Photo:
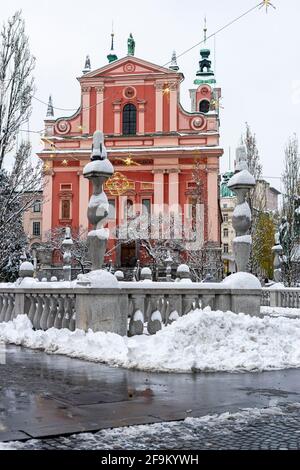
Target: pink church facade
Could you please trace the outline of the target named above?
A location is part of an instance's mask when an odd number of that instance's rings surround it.
[[[88,229],[87,208],[91,190],[89,183],[83,176],[83,169],[90,159],[93,133],[98,129],[104,133],[106,147],[117,176],[107,184],[106,193],[114,211],[112,215],[115,226],[120,226],[124,217],[124,204],[129,202],[135,213],[140,213],[144,205],[150,213],[160,213],[166,206],[188,218],[189,214],[185,212],[195,198],[195,183],[193,175],[196,167],[201,181],[201,202],[203,206],[203,234],[205,242],[220,246],[219,161],[223,151],[219,144],[219,115],[218,102],[221,92],[214,84],[209,68],[199,73],[202,82],[191,90],[192,112],[185,111],[180,102],[180,85],[185,78],[176,65],[169,68],[161,67],[144,60],[129,55],[96,70],[87,70],[79,79],[81,98],[81,106],[73,116],[55,119],[50,112],[45,121],[44,149],[37,155],[44,161],[45,188],[42,226],[44,235],[50,230],[59,226],[70,226],[75,230]],[[128,245],[114,252],[113,247],[117,244],[116,240],[110,240],[111,259],[118,265],[124,264],[131,253]]]

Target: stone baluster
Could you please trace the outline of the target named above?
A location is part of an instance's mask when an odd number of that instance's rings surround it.
[[[65,301],[65,312],[62,324],[62,328],[65,329],[69,329],[70,323],[70,321],[72,317],[72,299],[69,297],[71,296],[66,296]]]
[[[202,310],[203,309],[210,306],[213,311],[215,308],[215,294],[213,293],[210,295],[203,295],[201,301],[200,300],[201,306]],[[199,299],[197,299],[196,302],[196,308],[198,308],[199,303]]]
[[[30,306],[28,314],[28,318],[29,318],[32,324],[33,324],[36,311],[36,296],[31,294],[31,295],[28,296],[30,301]]]
[[[53,294],[52,294],[50,298],[50,308],[48,317],[47,322],[47,329],[54,327],[55,320],[57,315],[57,310],[58,306],[57,301],[57,296]]]
[[[65,303],[65,297],[64,295],[60,295],[58,298],[58,310],[54,325],[55,328],[57,329],[61,329],[65,312],[65,307],[64,309]]]
[[[45,331],[47,330],[47,325],[50,309],[50,295],[43,295],[43,310],[40,323],[40,328]]]
[[[70,305],[71,311],[70,322],[69,327],[70,331],[75,331],[76,327],[76,302],[75,296],[70,296]]]
[[[130,304],[131,316],[129,327],[129,336],[133,336],[142,335],[144,331],[144,327],[145,317],[144,313],[145,311],[145,295],[132,295],[130,300]]]
[[[155,334],[162,329],[162,317],[160,309],[161,309],[161,300],[160,296],[152,295],[150,299],[150,316],[148,322],[148,331],[150,335],[154,335]]]
[[[5,322],[8,322],[12,320],[12,315],[14,307],[14,295],[8,294],[8,304],[5,317]]]
[[[3,300],[1,312],[0,317],[0,322],[5,322],[6,314],[8,306],[8,294],[3,294]]]
[[[177,320],[182,314],[182,299],[180,295],[170,295],[169,298],[169,313],[167,319],[167,323],[170,324]]]
[[[186,315],[192,312],[196,309],[195,297],[194,295],[186,294],[187,295],[183,295],[182,302],[182,311],[183,315]]]
[[[3,294],[0,293],[0,324],[1,322],[1,315],[3,304],[4,299]]]
[[[37,306],[35,315],[33,321],[33,326],[35,330],[37,330],[41,329],[41,321],[43,310],[43,296],[41,295],[37,295]]]
[[[161,300],[161,307],[160,312],[161,310],[162,321],[164,325],[166,325],[168,324],[168,320],[170,313],[170,303],[168,295],[164,295],[162,299]]]

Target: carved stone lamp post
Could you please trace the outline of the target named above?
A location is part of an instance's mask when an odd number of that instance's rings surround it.
[[[252,238],[249,234],[252,218],[250,208],[246,200],[246,197],[249,191],[254,188],[256,183],[254,177],[248,170],[246,149],[243,145],[237,149],[236,169],[238,172],[230,180],[228,184],[228,188],[235,192],[237,196],[237,205],[233,214],[233,226],[237,235],[233,243],[234,254],[238,272],[247,272],[251,249],[252,242]]]
[[[256,315],[260,314],[261,297],[261,283],[256,277],[248,272],[248,266],[250,255],[252,242],[252,238],[249,232],[252,220],[251,211],[246,199],[248,192],[256,186],[255,178],[250,173],[248,169],[246,149],[243,145],[237,149],[236,168],[237,172],[230,180],[227,187],[237,194],[237,205],[233,214],[233,226],[237,235],[233,243],[234,254],[238,272],[230,276],[223,281],[223,286],[231,290],[231,300],[228,309],[236,313],[244,313],[250,315]]]
[[[70,282],[71,280],[71,275],[72,269],[71,265],[72,255],[71,250],[73,246],[73,242],[71,234],[71,230],[68,226],[65,230],[65,237],[62,243],[62,248],[64,252],[63,259],[64,265],[63,269],[64,275],[64,280]]]
[[[109,230],[103,228],[108,219],[109,206],[107,197],[103,190],[103,186],[106,180],[110,178],[114,173],[113,167],[107,156],[107,152],[104,143],[104,137],[102,132],[98,131],[94,135],[91,162],[85,166],[83,171],[84,177],[92,181],[93,187],[93,193],[90,200],[88,208],[88,219],[90,223],[95,228],[88,235],[88,244],[92,265],[92,271],[96,271],[102,269],[107,242],[109,235]]]
[[[86,331],[91,329],[95,332],[111,332],[123,336],[127,335],[127,311],[128,305],[127,294],[122,292],[118,280],[113,274],[102,269],[109,232],[104,227],[108,219],[109,207],[108,200],[103,188],[105,181],[114,174],[113,164],[108,160],[104,142],[103,132],[97,131],[94,135],[91,162],[86,165],[83,171],[84,176],[93,183],[93,192],[88,207],[88,219],[93,228],[88,235],[88,247],[92,265],[92,271],[86,275],[79,275],[77,285],[83,287],[82,292],[76,295],[76,328]]]

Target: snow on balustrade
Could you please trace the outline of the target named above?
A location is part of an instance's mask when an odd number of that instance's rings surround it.
[[[254,285],[249,289],[235,288],[230,281],[218,284],[194,283],[185,283],[186,279],[180,279],[176,282],[165,282],[159,283],[146,280],[139,282],[118,282],[116,278],[113,279],[117,286],[81,284],[77,281],[69,282],[40,282],[31,278],[26,278],[12,285],[0,285],[0,322],[7,322],[12,320],[20,314],[27,314],[35,330],[46,330],[52,328],[61,329],[66,328],[73,331],[77,328],[86,330],[102,331],[93,328],[93,324],[87,323],[85,328],[79,322],[82,307],[85,303],[86,296],[94,296],[95,300],[104,303],[119,294],[121,305],[120,313],[121,319],[116,317],[115,322],[122,321],[125,326],[129,322],[128,336],[143,335],[146,326],[150,335],[156,334],[163,326],[168,325],[191,312],[197,309],[202,309],[208,306],[215,310],[230,311],[233,307],[232,297],[236,295],[246,299],[250,291],[260,299],[261,290]],[[244,311],[250,314],[255,313]]]
[[[262,296],[261,305],[266,307],[289,308],[296,308],[296,309],[300,308],[300,288],[286,288],[281,284],[276,284],[270,288],[264,288],[262,291]]]

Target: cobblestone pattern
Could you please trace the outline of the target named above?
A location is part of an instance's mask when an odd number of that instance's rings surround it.
[[[33,449],[38,450],[128,450],[279,450],[300,450],[300,406],[289,405],[278,412],[249,417],[241,420],[229,415],[226,420],[221,420],[217,417],[206,421],[194,419],[185,422],[167,423],[143,426],[133,426],[129,428],[120,428],[112,430],[103,430],[96,434],[84,434],[63,438],[48,439],[23,443],[16,443],[12,445],[17,448],[27,450]]]

